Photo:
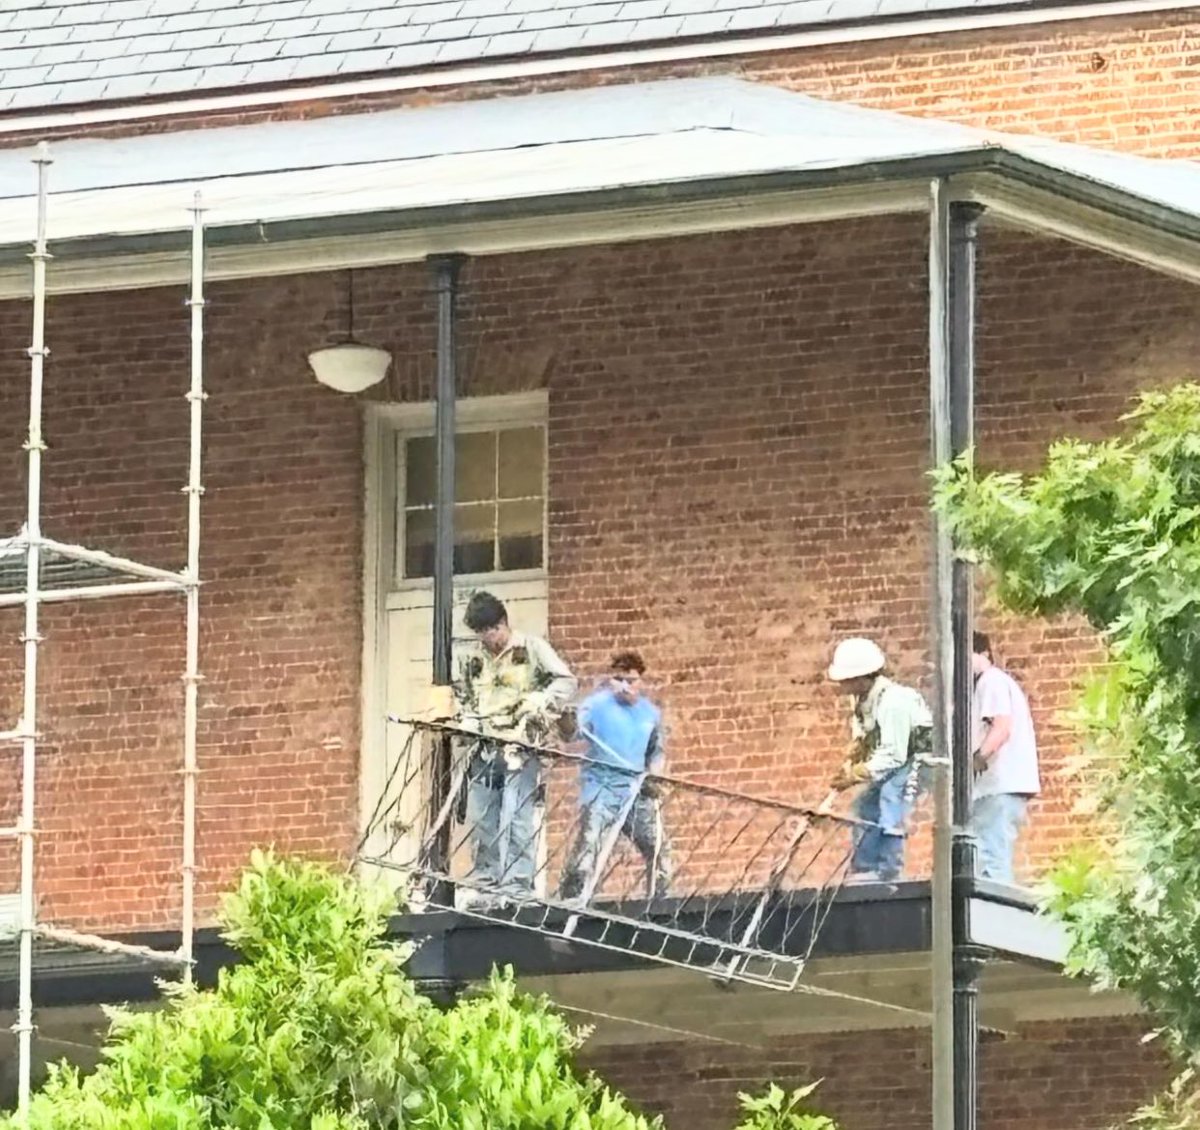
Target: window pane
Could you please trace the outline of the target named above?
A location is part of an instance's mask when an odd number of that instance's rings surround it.
[[[434,501],[436,488],[436,470],[434,437],[415,437],[407,440],[405,444],[406,486],[406,497],[403,503],[407,506],[431,505]]]
[[[435,516],[432,510],[408,512],[405,517],[404,568],[404,578],[423,578],[432,576],[434,567],[434,536]]]
[[[492,432],[459,433],[456,440],[456,501],[462,503],[495,499],[496,485],[496,434]]]
[[[500,535],[499,541],[500,569],[507,570],[538,568],[543,564],[543,504],[541,500],[501,503],[499,509]]]
[[[494,432],[459,433],[456,439],[456,502],[473,502],[495,499],[496,437]],[[436,448],[434,436],[411,437],[406,443],[406,506],[432,505],[436,497]]]
[[[495,509],[493,504],[456,505],[455,510],[455,532],[454,573],[459,574],[492,572],[494,568]]]
[[[543,491],[544,431],[539,427],[508,430],[499,434],[499,496],[503,498],[542,497]]]

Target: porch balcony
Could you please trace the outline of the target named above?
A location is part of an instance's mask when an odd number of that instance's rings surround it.
[[[1102,433],[1137,386],[1170,374],[1194,350],[1200,173],[1183,163],[1155,162],[873,113],[724,79],[647,85],[224,130],[130,140],[119,174],[85,142],[58,146],[63,188],[51,197],[51,344],[74,369],[64,403],[104,423],[64,429],[64,479],[46,496],[56,533],[128,560],[171,560],[157,551],[180,526],[139,501],[161,454],[165,372],[188,355],[177,310],[192,183],[204,179],[211,311],[203,611],[207,628],[200,742],[201,900],[207,910],[250,846],[264,841],[421,874],[415,905],[394,922],[395,936],[420,940],[411,969],[429,985],[455,990],[502,961],[570,1006],[596,1014],[612,1041],[660,1028],[779,1031],[927,1023],[936,933],[930,874],[951,878],[927,808],[909,850],[909,882],[842,889],[851,822],[817,811],[845,747],[846,711],[823,676],[831,644],[842,635],[876,636],[899,674],[935,701],[941,767],[963,743],[962,626],[953,649],[946,541],[930,534],[925,471],[979,430],[981,457],[1027,467],[1056,435]],[[639,898],[635,866],[620,857],[583,905],[556,898],[554,886],[579,808],[568,758],[548,770],[545,883],[526,904],[492,912],[440,899],[426,881],[465,885],[462,858],[424,863],[449,793],[428,791],[432,763],[401,726],[448,651],[444,618],[477,586],[502,591],[518,627],[547,635],[585,679],[601,673],[614,646],[642,648],[672,724],[666,820],[684,861],[685,890]],[[145,754],[158,828],[89,827],[110,861],[85,874],[54,850],[87,823],[64,797],[104,778],[94,764],[52,793],[64,814],[46,833],[46,914],[143,945],[173,945],[172,855],[161,844],[171,773]],[[1005,1032],[1036,1017],[1127,1012],[1128,1000],[1088,993],[1059,975],[1064,943],[1025,892],[958,873],[953,888],[970,922],[955,944],[991,955],[983,976],[983,1024]],[[1020,624],[985,611],[1008,664],[1032,692],[1047,785],[1025,838],[1020,873],[1030,884],[1072,835],[1071,735],[1058,722],[1076,675],[1098,652],[1078,624]],[[80,957],[46,947],[35,964],[34,991],[43,1007],[145,995],[151,969],[130,958],[93,977]],[[355,336],[393,354],[391,376],[356,401],[315,385],[303,358],[347,328],[349,271],[353,271]],[[108,656],[107,630],[66,615],[49,624],[67,660],[106,661],[113,679],[160,677],[160,653]],[[23,326],[29,200],[0,204],[0,286],[7,326]],[[493,470],[459,489],[436,484],[435,401],[456,411],[463,466]],[[427,257],[469,256],[439,330]],[[111,454],[117,507],[90,515],[99,487],[86,472]],[[88,379],[103,349],[129,354],[137,372]],[[88,732],[67,703],[58,709],[61,758]],[[233,957],[204,930],[195,951],[202,976]],[[406,815],[390,813],[396,779],[426,774]],[[138,831],[157,846],[151,891],[135,847],[120,846]],[[21,184],[29,153],[5,152],[0,180]],[[459,536],[439,555],[437,510],[453,512]],[[126,746],[162,732],[158,715],[120,732]],[[817,1003],[797,1010],[774,987],[794,989]],[[127,902],[95,910],[105,882]]]

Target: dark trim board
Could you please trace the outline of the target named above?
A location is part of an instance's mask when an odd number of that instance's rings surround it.
[[[408,967],[411,976],[428,988],[481,980],[494,968],[510,965],[521,977],[634,970],[655,964],[649,955],[661,944],[653,939],[636,940],[608,926],[608,941],[618,949],[596,947],[605,927],[603,920],[582,917],[574,939],[568,940],[507,923],[474,918],[455,912],[396,915],[391,922],[391,939],[416,945]],[[843,888],[834,901],[812,949],[813,958],[929,951],[931,940],[930,886],[927,880]],[[172,974],[143,960],[100,955],[81,949],[48,946],[35,952],[34,1002],[41,1007],[144,1001],[158,997],[155,979]],[[1054,926],[1038,914],[1030,892],[977,880],[971,893],[980,935],[975,940],[1002,955],[1041,964],[1061,962],[1064,940]],[[219,970],[237,962],[237,955],[213,927],[196,932],[197,982],[214,985]],[[810,935],[802,918],[788,938],[770,935],[772,921],[783,922],[783,914],[767,915],[762,945],[789,955],[803,955]],[[17,991],[16,941],[0,942],[0,1008],[13,1008]],[[145,931],[119,940],[169,951],[178,946],[178,933]],[[719,935],[745,908],[730,903],[707,908],[710,929]],[[687,928],[689,912],[664,899],[649,912]],[[812,892],[778,896],[803,906]]]

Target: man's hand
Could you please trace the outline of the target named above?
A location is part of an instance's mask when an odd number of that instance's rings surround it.
[[[445,721],[453,718],[458,714],[452,686],[434,686],[430,688],[424,704],[415,714],[419,720],[430,721]]]
[[[578,720],[577,713],[574,708],[568,707],[556,718],[555,727],[558,737],[564,742],[571,742],[576,738],[578,731]]]
[[[977,750],[973,755],[973,764],[975,775],[980,775],[988,771],[990,767],[990,760]]]
[[[838,789],[834,788],[823,800],[816,810],[819,815],[834,815],[834,803]]]
[[[865,763],[847,760],[839,769],[831,783],[831,787],[840,791],[853,787],[865,781],[869,776]]]

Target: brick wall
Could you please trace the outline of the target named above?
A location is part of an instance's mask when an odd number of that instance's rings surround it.
[[[838,1119],[841,1130],[923,1130],[930,1125],[930,1044],[927,1030],[897,1030],[772,1041],[769,1048],[690,1043],[598,1049],[587,1055],[587,1063],[646,1110],[663,1114],[668,1130],[730,1130],[735,1124],[738,1091],[754,1091],[772,1080],[789,1087],[824,1079],[815,1097],[823,1111]],[[1143,1028],[1136,1020],[1090,1020],[1085,1022],[1033,1024],[1006,1038],[985,1039],[980,1049],[980,1130],[1097,1130],[1123,1119],[1164,1084],[1171,1075],[1156,1046],[1139,1043]]]
[[[596,672],[615,643],[644,648],[670,713],[677,773],[793,799],[818,797],[843,747],[843,708],[821,676],[832,639],[847,632],[876,634],[906,678],[926,677],[926,381],[922,223],[913,217],[517,256],[471,264],[464,278],[464,394],[492,393],[550,385],[552,637],[582,673]],[[205,906],[256,842],[343,855],[355,826],[360,646],[361,444],[358,406],[314,385],[303,356],[341,324],[341,278],[331,275],[215,286],[211,298],[205,521],[200,853]],[[178,795],[181,610],[165,598],[48,610],[44,681],[48,751],[40,766],[40,884],[47,916],[100,927],[172,922],[179,833]],[[1029,467],[1055,435],[1104,435],[1134,389],[1188,375],[1197,344],[1200,292],[1129,265],[1046,241],[988,231],[982,249],[979,409],[984,461]],[[46,530],[173,566],[181,560],[187,321],[178,293],[165,291],[52,300]],[[1002,655],[1028,682],[1043,741],[1048,793],[1035,809],[1029,866],[1039,866],[1074,834],[1061,764],[1072,746],[1057,717],[1093,647],[1074,624],[1010,625],[987,616]],[[360,336],[396,350],[392,396],[426,398],[432,366],[432,309],[423,267],[361,271],[355,313]],[[11,527],[22,508],[21,432],[28,305],[0,306],[3,480],[0,508]],[[0,660],[13,672],[20,614],[0,612]],[[4,756],[3,823],[13,816],[16,757]],[[19,687],[0,678],[0,727],[14,719]]]
[[[308,332],[333,292],[330,279],[293,279],[267,288],[225,286],[213,295],[209,327],[203,563],[202,668],[200,744],[202,816],[199,837],[204,906],[256,842],[325,853],[344,851],[355,820],[360,646],[361,458],[357,409],[302,379],[302,360],[290,342]],[[42,687],[47,748],[39,763],[39,881],[45,916],[109,927],[177,923],[183,644],[183,601],[166,596],[47,608]],[[44,531],[177,569],[183,562],[186,457],[187,316],[178,293],[161,291],[93,298],[53,299],[50,305]],[[24,473],[19,445],[24,428],[28,304],[0,307],[3,479],[0,501],[8,531],[23,508]],[[15,668],[20,612],[0,611],[7,676],[0,683],[1,726],[12,725],[20,700]],[[3,823],[16,808],[16,752],[4,750]],[[15,850],[5,844],[5,887],[12,881]]]
[[[1193,89],[1200,74],[1200,8],[1188,10],[862,42],[708,60],[623,67],[466,86],[430,88],[356,98],[301,101],[257,110],[160,119],[90,128],[91,136],[116,136],[188,126],[198,127],[368,111],[372,109],[684,76],[730,74],[800,90],[808,94],[993,129],[1048,135],[1071,141],[1174,157],[1193,157],[1200,151],[1200,123]],[[0,146],[29,144],[34,135],[0,135]],[[80,130],[39,131],[35,137],[75,136]]]

